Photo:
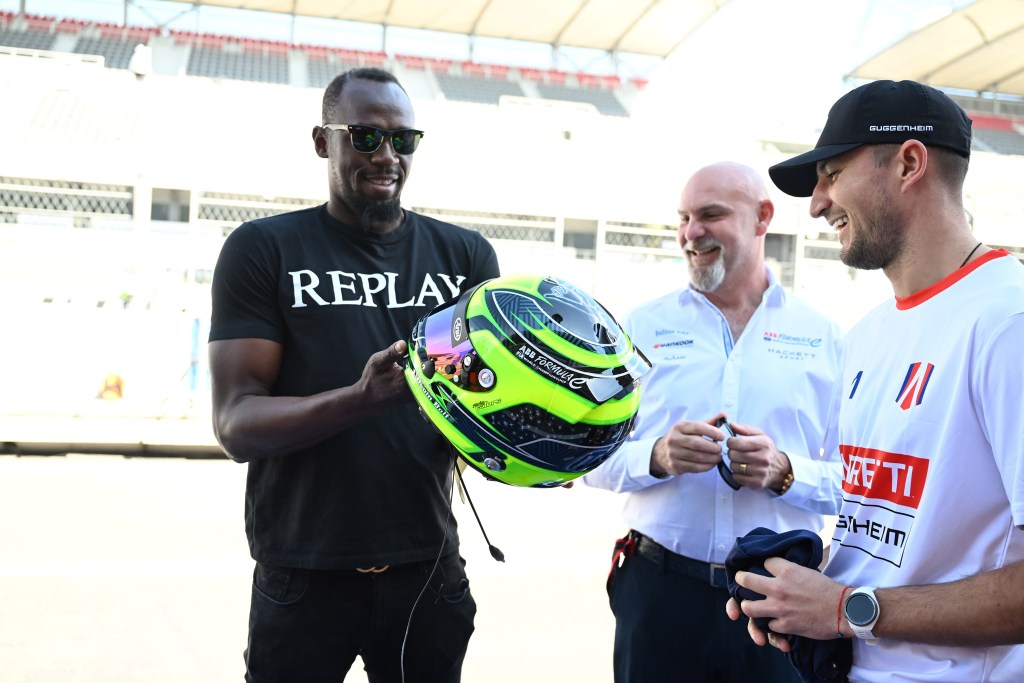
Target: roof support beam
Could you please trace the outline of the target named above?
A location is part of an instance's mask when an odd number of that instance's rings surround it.
[[[632,22],[622,30],[614,45],[610,48],[610,52],[616,51],[620,48],[621,44],[625,37],[661,0],[652,0],[643,11],[637,14]]]
[[[686,32],[682,34],[672,48],[665,54],[670,54],[673,52],[687,40],[692,33],[702,26],[708,17],[706,15],[705,19],[691,26]],[[714,9],[707,15],[710,16],[717,12],[729,0],[714,0]]]

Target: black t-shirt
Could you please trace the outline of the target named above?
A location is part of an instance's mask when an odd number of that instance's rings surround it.
[[[305,396],[356,383],[369,356],[401,338],[408,340],[415,323],[433,307],[500,273],[494,248],[478,233],[407,211],[403,225],[386,235],[368,233],[331,218],[324,205],[245,223],[225,240],[214,274],[210,341],[256,337],[282,343],[283,358],[273,395]],[[418,561],[434,557],[440,548],[448,511],[452,457],[440,437],[410,402],[363,421],[310,448],[287,455],[249,462],[245,504],[246,531],[253,559],[267,564],[320,569],[340,569]],[[457,548],[456,523],[449,519],[447,549]]]

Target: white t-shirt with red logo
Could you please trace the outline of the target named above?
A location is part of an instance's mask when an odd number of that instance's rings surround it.
[[[1003,250],[990,252],[918,294],[884,303],[865,317],[848,335],[838,439],[844,472],[843,497],[826,574],[848,585],[885,587],[951,582],[1024,559],[1024,278],[1024,266]],[[1024,645],[983,648],[930,646],[880,639],[874,644],[856,641],[851,682],[1024,682]]]

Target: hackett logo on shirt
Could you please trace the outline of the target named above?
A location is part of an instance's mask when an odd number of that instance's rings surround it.
[[[432,308],[458,295],[466,276],[459,275],[435,274],[448,294],[443,293],[436,280],[429,273],[424,275],[417,295],[405,301],[398,301],[396,286],[399,274],[394,272],[374,273],[350,273],[342,271],[327,271],[322,278],[311,270],[288,271],[292,279],[293,308],[300,308],[313,304],[318,306],[339,305],[360,305],[370,307],[381,305],[387,308],[424,307]],[[330,284],[321,287],[322,280],[327,280]]]

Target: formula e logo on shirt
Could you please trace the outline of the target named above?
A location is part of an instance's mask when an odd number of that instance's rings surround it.
[[[910,365],[896,400],[902,410],[906,411],[915,405],[920,405],[923,400],[926,389],[935,367],[930,363],[916,362]]]
[[[789,334],[772,331],[765,331],[763,335],[763,339],[768,342],[811,347],[816,348],[820,346],[823,338],[817,338],[789,335]]]

